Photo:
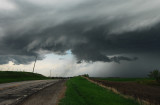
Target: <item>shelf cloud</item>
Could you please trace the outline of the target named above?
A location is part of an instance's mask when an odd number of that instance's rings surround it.
[[[99,61],[104,62],[115,62],[120,63],[122,60],[127,61],[135,61],[139,59],[136,55],[140,53],[149,53],[160,52],[160,1],[158,0],[149,1],[141,0],[142,1],[136,0],[118,0],[73,0],[49,0],[45,1],[35,0],[4,0],[0,7],[0,64],[7,64],[10,60],[16,64],[28,64],[35,60],[34,56],[38,56],[40,61],[44,58],[43,54],[49,53],[53,53],[61,55],[67,54],[66,53],[69,49],[76,58],[78,63],[81,63],[82,61],[89,62],[95,62]],[[6,4],[5,8],[1,8],[2,4]]]

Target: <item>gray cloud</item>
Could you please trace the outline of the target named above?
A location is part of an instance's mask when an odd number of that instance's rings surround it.
[[[117,56],[119,57],[114,56],[116,57],[112,57],[111,60],[116,62],[119,63],[120,63],[121,60],[132,61],[139,59],[137,57],[131,58],[126,57],[122,56]]]
[[[128,57],[124,56],[121,56],[121,54],[140,53],[159,52],[160,47],[160,33],[159,29],[160,15],[159,16],[160,3],[158,0],[152,1],[141,1],[135,0],[129,1],[123,0],[119,1],[111,0],[98,0],[100,1],[92,0],[72,0],[62,1],[52,0],[54,1],[47,0],[47,2],[40,1],[36,0],[31,1],[26,0],[22,1],[18,0],[13,0],[12,2],[16,6],[14,10],[8,10],[2,11],[0,8],[0,52],[1,58],[0,60],[1,64],[8,63],[9,60],[14,59],[14,64],[27,64],[33,61],[34,56],[41,56],[40,51],[54,52],[54,53],[63,55],[67,50],[71,50],[76,57],[78,61],[96,62],[97,61],[110,62],[114,61],[119,63],[122,60],[131,61],[138,60],[133,56]],[[111,58],[108,56],[113,56],[115,55],[119,55]],[[69,5],[65,4],[70,1]],[[152,3],[154,5],[147,6]]]
[[[15,64],[17,65],[22,64],[28,64],[33,61],[35,60],[35,56],[26,56],[12,55],[1,55],[0,58],[0,64],[6,64],[10,62],[8,61],[11,61]],[[45,57],[38,57],[37,61],[38,60],[41,60]]]

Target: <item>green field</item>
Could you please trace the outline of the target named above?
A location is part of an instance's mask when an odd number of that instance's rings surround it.
[[[105,80],[112,81],[123,82],[136,81],[134,82],[139,81],[144,81],[149,80],[153,80],[155,79],[147,78],[94,78],[96,79]]]
[[[140,105],[134,100],[130,99],[126,99],[119,95],[114,93],[109,90],[103,88],[97,85],[92,83],[85,79],[81,77],[75,77],[67,81],[67,89],[65,95],[65,97],[60,101],[59,105]]]
[[[19,81],[33,80],[37,80],[48,79],[50,78],[44,76],[40,74],[28,72],[23,72],[9,71],[0,71],[0,83],[14,82]]]
[[[147,85],[151,85],[160,86],[160,83],[155,80],[156,79],[150,78],[95,78],[93,79],[104,80],[108,81],[121,82],[134,82]]]

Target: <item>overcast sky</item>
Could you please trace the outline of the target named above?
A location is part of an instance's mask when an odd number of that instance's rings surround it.
[[[160,63],[160,0],[154,0],[151,1],[141,0],[71,0],[1,0],[0,3],[0,70],[17,70],[32,71],[33,63],[37,55],[38,59],[35,70],[37,72],[48,76],[51,69],[53,76],[72,76],[87,73],[92,76],[97,76],[110,77],[114,76],[119,77],[145,77],[149,71],[160,68],[159,61]]]

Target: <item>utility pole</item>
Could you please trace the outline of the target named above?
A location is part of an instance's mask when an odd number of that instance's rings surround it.
[[[50,78],[51,76],[51,69],[50,71]]]
[[[33,68],[33,72],[34,74],[35,65],[37,60],[37,56],[36,55],[34,64]]]

